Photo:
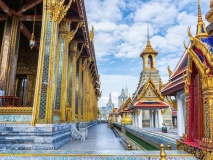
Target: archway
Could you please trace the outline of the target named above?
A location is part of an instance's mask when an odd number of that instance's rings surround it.
[[[153,59],[151,55],[149,55],[148,58],[148,66],[149,68],[153,68]]]

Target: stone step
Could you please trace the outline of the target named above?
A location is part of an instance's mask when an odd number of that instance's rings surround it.
[[[22,131],[18,132],[20,131],[12,131],[14,130],[10,131],[0,131],[0,136],[14,136],[18,135],[23,136],[21,135],[25,136],[29,136],[27,135],[32,136],[51,136],[57,134],[63,133],[69,131],[70,129],[71,128],[67,128],[62,130],[51,132],[50,132],[40,131],[42,130],[38,131],[38,130],[33,132],[34,131],[29,132],[28,129],[26,132]]]
[[[42,136],[44,137],[38,136],[3,136],[5,137],[1,136],[0,139],[0,144],[16,144],[33,143],[38,144],[42,143],[43,144],[47,144],[59,141],[63,139],[63,138],[70,137],[71,132],[65,132],[67,133],[63,133],[52,136]]]
[[[55,142],[47,144],[40,143],[40,144],[35,143],[27,144],[29,143],[17,144],[0,144],[0,150],[54,150],[58,149],[69,142],[70,142],[70,137],[66,137],[68,138],[62,138],[64,139],[56,142]]]

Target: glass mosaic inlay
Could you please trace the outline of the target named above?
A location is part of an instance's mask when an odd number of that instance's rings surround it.
[[[45,118],[46,106],[46,101],[47,95],[46,97],[48,85],[48,78],[49,64],[50,50],[51,40],[52,22],[50,20],[50,15],[51,14],[47,13],[47,19],[46,24],[47,22],[46,34],[46,38],[44,51],[44,55],[43,70],[42,80],[41,91],[40,104],[39,117],[40,119],[44,119]]]
[[[61,93],[62,77],[63,66],[64,52],[64,45],[65,41],[64,37],[61,37],[60,42],[60,55],[58,67],[58,73],[57,82],[56,97],[56,109],[59,110],[60,110]]]

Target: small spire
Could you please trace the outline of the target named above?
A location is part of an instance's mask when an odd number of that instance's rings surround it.
[[[202,19],[201,8],[200,4],[200,0],[198,0],[198,17],[197,32],[196,37],[199,38],[203,38],[208,37],[208,34],[206,30],[205,24]]]
[[[203,21],[202,18],[201,9],[200,4],[200,0],[198,0],[198,22],[202,22]]]
[[[157,51],[153,49],[150,41],[149,28],[148,21],[147,24],[147,43],[145,48],[140,55],[140,57],[143,57],[144,54],[152,54],[156,55],[159,53]]]
[[[150,40],[149,31],[149,25],[147,21],[147,44],[150,44]]]

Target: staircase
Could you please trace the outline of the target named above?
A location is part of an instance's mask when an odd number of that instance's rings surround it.
[[[48,124],[50,125],[44,124],[36,125],[34,128],[33,126],[26,124],[7,124],[3,126],[0,126],[0,149],[19,150],[55,150],[59,148],[70,141],[71,139],[71,129],[70,124]]]

